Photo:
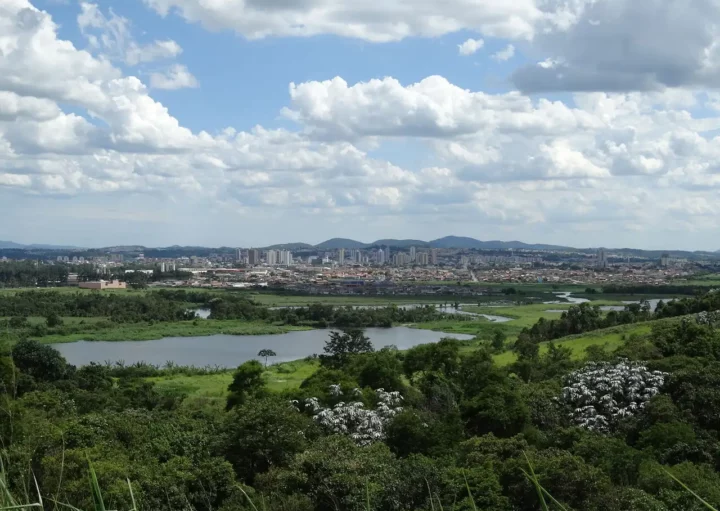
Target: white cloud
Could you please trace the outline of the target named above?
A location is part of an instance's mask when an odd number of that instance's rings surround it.
[[[173,90],[183,88],[194,88],[199,86],[197,79],[191,74],[185,66],[179,65],[175,65],[164,72],[155,72],[150,75],[150,84],[152,88]]]
[[[109,16],[105,16],[96,4],[81,1],[81,12],[77,18],[78,25],[94,50],[101,51],[111,59],[120,60],[131,66],[161,60],[174,58],[182,53],[182,49],[178,43],[172,40],[156,40],[147,44],[138,44],[132,36],[130,21],[126,18],[118,15],[110,9]]]
[[[411,0],[369,0],[362,2],[343,0],[328,2],[321,0],[301,0],[290,2],[283,0],[226,0],[209,2],[198,0],[145,0],[146,4],[162,15],[177,13],[191,23],[199,22],[211,30],[231,29],[252,40],[272,36],[311,36],[321,34],[331,34],[377,42],[397,41],[412,36],[435,37],[465,29],[476,31],[490,37],[507,37],[527,39],[533,36],[536,24],[545,17],[536,0],[482,0],[478,2],[459,0],[418,2]]]
[[[553,23],[544,30],[538,30],[529,50],[547,63],[523,67],[514,74],[514,83],[525,92],[538,92],[555,90],[600,91],[660,90],[666,87],[695,86],[717,87],[720,83],[720,26],[715,21],[720,18],[720,3],[713,1],[694,2],[690,5],[682,2],[662,0],[606,0],[599,2],[587,0],[566,3],[563,23],[557,15]]]
[[[711,222],[720,182],[719,118],[706,114],[718,99],[698,91],[677,89],[648,93],[575,93],[572,103],[529,97],[519,92],[491,93],[460,88],[439,75],[409,85],[390,77],[350,85],[341,78],[290,85],[290,104],[283,114],[297,123],[296,131],[261,127],[242,132],[229,127],[213,133],[195,132],[182,125],[137,77],[127,75],[109,61],[61,39],[49,15],[31,7],[27,0],[9,0],[0,5],[0,210],[51,195],[73,196],[73,202],[98,200],[99,208],[137,194],[154,194],[143,214],[173,201],[188,218],[217,208],[225,218],[277,218],[278,225],[292,225],[309,215],[337,220],[345,229],[385,225],[459,225],[518,238],[524,233],[553,232],[608,232],[638,242],[637,225],[658,230],[681,229],[694,218],[706,219],[694,226],[695,232],[714,233]],[[388,161],[379,157],[386,145],[410,140],[422,157]],[[191,83],[180,66],[163,78],[169,83]],[[552,21],[570,31],[576,22],[571,15]],[[150,86],[159,85],[151,75]]]
[[[481,39],[468,39],[463,43],[458,46],[459,54],[463,56],[468,56],[474,54],[484,46],[484,41]]]
[[[497,61],[507,61],[511,59],[515,54],[515,48],[512,44],[508,44],[504,49],[497,52],[493,54],[492,58]]]

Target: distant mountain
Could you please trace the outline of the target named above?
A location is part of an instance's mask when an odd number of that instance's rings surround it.
[[[264,248],[264,249],[269,250],[288,250],[292,251],[311,250],[317,248],[314,246],[306,243],[297,242],[293,243],[289,243],[272,245]]]
[[[561,246],[541,244],[529,244],[517,241],[501,241],[497,240],[487,241],[482,241],[469,237],[448,236],[431,241],[430,246],[437,248],[481,249],[518,249],[541,250],[567,250],[571,248]]]
[[[57,245],[39,244],[28,244],[30,245],[21,244],[10,241],[4,241],[0,240],[0,249],[20,249],[29,250],[33,249],[42,250],[75,250],[80,247],[68,246]]]
[[[369,245],[355,240],[340,238],[332,238],[314,246],[318,249],[325,250],[334,250],[342,248],[349,249],[360,249],[365,248]]]
[[[369,245],[372,246],[387,246],[401,248],[408,248],[414,246],[419,248],[424,247],[428,247],[429,243],[425,241],[408,239],[401,240],[395,239],[382,239],[374,242]]]

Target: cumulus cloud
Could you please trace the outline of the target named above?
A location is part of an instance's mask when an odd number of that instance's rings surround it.
[[[209,2],[197,0],[145,0],[146,4],[163,16],[174,12],[190,22],[199,23],[212,30],[230,29],[252,40],[272,36],[311,36],[321,34],[331,34],[377,42],[397,41],[412,36],[425,36],[434,37],[463,30],[473,30],[491,37],[507,37],[525,39],[532,37],[536,24],[545,17],[536,0],[483,0],[469,3],[465,0],[415,2],[411,0],[369,0],[362,2],[343,0],[328,2],[321,0],[302,0],[291,2],[284,0],[229,0]]]
[[[97,4],[81,2],[81,11],[77,18],[78,26],[89,42],[92,48],[102,52],[110,58],[123,61],[130,66],[159,60],[175,58],[182,53],[182,49],[178,43],[173,40],[157,40],[147,44],[138,44],[132,36],[130,22],[127,18],[117,15],[111,8],[107,17],[103,14]]]
[[[514,83],[525,92],[557,91],[612,91],[657,90],[667,87],[696,86],[717,87],[720,83],[720,26],[715,22],[720,16],[720,2],[706,1],[688,3],[663,0],[650,0],[639,2],[631,0],[605,0],[601,2],[582,0],[567,4],[565,21],[560,27],[539,31],[530,48],[533,53],[541,57],[539,64],[526,66],[516,71],[513,77]]]
[[[199,86],[197,79],[191,74],[185,66],[181,65],[175,65],[164,72],[155,72],[150,75],[150,83],[151,87],[159,89],[166,89],[173,90],[183,88],[194,88]]]
[[[502,62],[510,60],[515,54],[515,47],[510,43],[508,46],[501,50],[493,54],[492,58],[497,61],[501,61]]]
[[[350,84],[341,78],[290,84],[289,104],[282,114],[297,123],[293,130],[261,127],[242,132],[229,127],[212,133],[194,132],[181,124],[138,77],[126,74],[111,61],[60,38],[51,16],[32,7],[27,0],[9,0],[0,4],[0,193],[21,197],[52,195],[86,196],[155,193],[173,197],[182,205],[190,198],[235,211],[292,211],[292,215],[328,213],[341,220],[406,217],[456,223],[471,220],[492,226],[562,225],[569,230],[613,227],[613,232],[635,229],[637,225],[682,228],[689,218],[711,219],[720,179],[719,118],[707,114],[718,98],[698,91],[680,89],[627,93],[598,92],[574,94],[572,103],[531,97],[518,92],[490,93],[459,87],[437,75],[407,85],[391,77]],[[428,155],[414,164],[383,159],[383,145],[409,140]],[[158,83],[192,84],[183,67],[173,67]],[[578,21],[569,14],[551,21],[571,32]],[[278,12],[286,12],[285,4],[275,3]],[[259,4],[245,3],[247,9],[260,9]],[[150,87],[158,87],[157,78],[150,77]]]
[[[458,46],[459,54],[463,56],[468,56],[474,54],[484,46],[484,41],[481,39],[468,39],[463,43]]]

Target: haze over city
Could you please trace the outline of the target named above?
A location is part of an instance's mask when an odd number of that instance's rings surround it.
[[[720,59],[716,44],[720,6],[713,1],[682,9],[678,2],[616,0],[600,2],[480,2],[475,10],[465,1],[428,2],[420,10],[405,2],[338,2],[333,9],[313,8],[310,2],[290,4],[154,0],[98,3],[50,0],[4,0],[0,5],[0,213],[4,219],[0,240],[85,246],[142,245],[260,246],[295,241],[314,243],[331,237],[432,239],[450,234],[561,245],[716,250],[718,235],[718,94]]]

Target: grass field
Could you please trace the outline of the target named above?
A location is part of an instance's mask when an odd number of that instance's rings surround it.
[[[192,376],[178,375],[148,378],[148,381],[154,382],[160,391],[181,392],[188,394],[188,406],[192,406],[193,402],[198,400],[215,401],[223,405],[227,396],[227,388],[232,381],[233,369],[226,372],[208,375],[198,375]],[[298,360],[269,366],[264,374],[269,390],[278,392],[289,389],[295,389],[318,368],[319,363],[315,361]]]
[[[259,322],[249,322],[241,320],[198,320],[197,323],[190,321],[166,322],[150,324],[146,323],[114,324],[110,329],[75,333],[64,335],[49,335],[38,338],[41,343],[58,343],[75,342],[80,340],[97,341],[133,341],[159,339],[165,337],[182,337],[205,336],[218,334],[237,335],[261,335],[280,334],[297,330],[310,330],[310,327],[282,325],[275,325]]]
[[[374,296],[336,296],[324,295],[302,296],[292,296],[264,293],[247,293],[245,296],[263,305],[272,306],[303,306],[315,303],[340,306],[345,305],[385,305],[400,304],[423,303],[451,303],[459,297],[447,296],[387,296],[378,297]]]
[[[645,322],[614,327],[594,331],[583,334],[561,338],[552,342],[557,346],[563,346],[569,348],[572,352],[573,359],[581,359],[584,357],[586,348],[594,345],[604,346],[611,351],[620,347],[623,342],[623,336],[629,336],[633,334],[642,335],[650,334],[653,322]],[[514,352],[508,350],[493,357],[497,365],[502,366],[508,365],[514,362],[517,358]],[[540,354],[547,352],[549,343],[540,343]]]

